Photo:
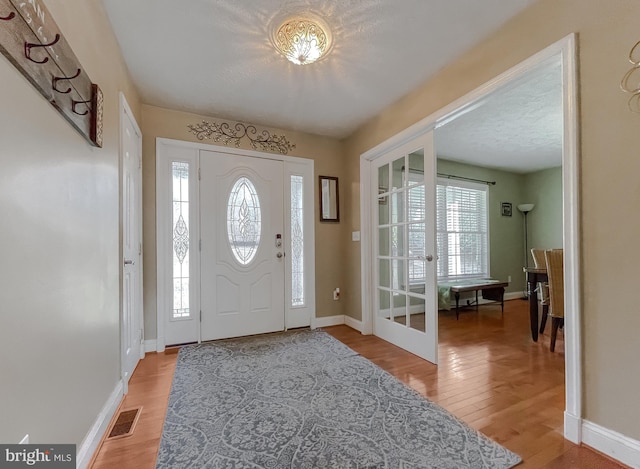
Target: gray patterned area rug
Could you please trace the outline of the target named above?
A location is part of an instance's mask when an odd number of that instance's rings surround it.
[[[325,332],[304,330],[220,341],[181,348],[179,353],[156,468],[161,469],[200,468],[309,468],[448,468],[508,468],[520,463],[520,457],[472,429],[440,407],[426,399]]]

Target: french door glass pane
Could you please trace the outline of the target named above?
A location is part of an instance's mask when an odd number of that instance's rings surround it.
[[[379,286],[389,288],[391,287],[390,278],[390,261],[387,259],[379,259]]]
[[[398,189],[403,187],[405,178],[404,176],[405,172],[405,160],[404,156],[392,162],[392,189]]]
[[[417,184],[423,181],[424,177],[424,149],[420,149],[408,155],[409,163],[409,171],[408,184],[410,185]]]
[[[405,261],[402,259],[391,259],[391,288],[397,291],[406,290],[405,271]]]
[[[404,222],[404,200],[405,192],[395,192],[390,195],[390,214],[391,216],[389,222],[392,223],[400,223]]]
[[[378,194],[389,192],[389,166],[390,165],[386,164],[378,168]]]
[[[425,216],[425,189],[424,185],[412,186],[408,191],[408,221],[420,221],[424,220]]]
[[[392,225],[391,228],[391,256],[396,257],[400,257],[405,256],[404,241],[404,226],[400,225]]]
[[[391,293],[386,290],[379,289],[379,304],[378,313],[380,317],[388,318],[390,314],[390,303]]]
[[[389,198],[389,195],[380,197],[377,201],[378,205],[378,215],[379,213],[378,221],[378,225],[385,225],[389,224],[390,219],[389,212],[389,208],[390,206],[388,202]]]
[[[389,256],[390,254],[389,244],[390,244],[390,227],[379,228],[379,239],[378,237],[379,245],[379,256]]]
[[[425,299],[417,296],[411,296],[410,294],[409,298],[410,322],[410,327],[419,331],[424,332],[426,331],[425,312]]]
[[[407,299],[405,294],[393,294],[393,308],[392,313],[394,321],[401,324],[406,324],[406,307]]]

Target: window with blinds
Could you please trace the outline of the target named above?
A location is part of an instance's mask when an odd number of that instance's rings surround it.
[[[438,179],[436,207],[437,223],[437,275],[439,279],[489,277],[488,195],[488,187],[484,185],[443,179]]]

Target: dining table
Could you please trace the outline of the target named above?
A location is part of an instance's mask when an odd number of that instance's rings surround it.
[[[525,267],[523,269],[526,275],[527,288],[529,299],[529,307],[530,319],[531,335],[534,342],[537,342],[538,338],[539,317],[538,316],[538,295],[537,286],[538,282],[548,282],[548,277],[547,270],[543,268]],[[543,305],[543,315],[548,314],[548,305]]]

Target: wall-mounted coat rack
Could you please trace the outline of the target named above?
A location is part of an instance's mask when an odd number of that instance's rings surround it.
[[[0,0],[0,51],[67,120],[94,146],[102,147],[102,119],[103,95],[98,85],[92,83],[55,22],[41,0]]]

